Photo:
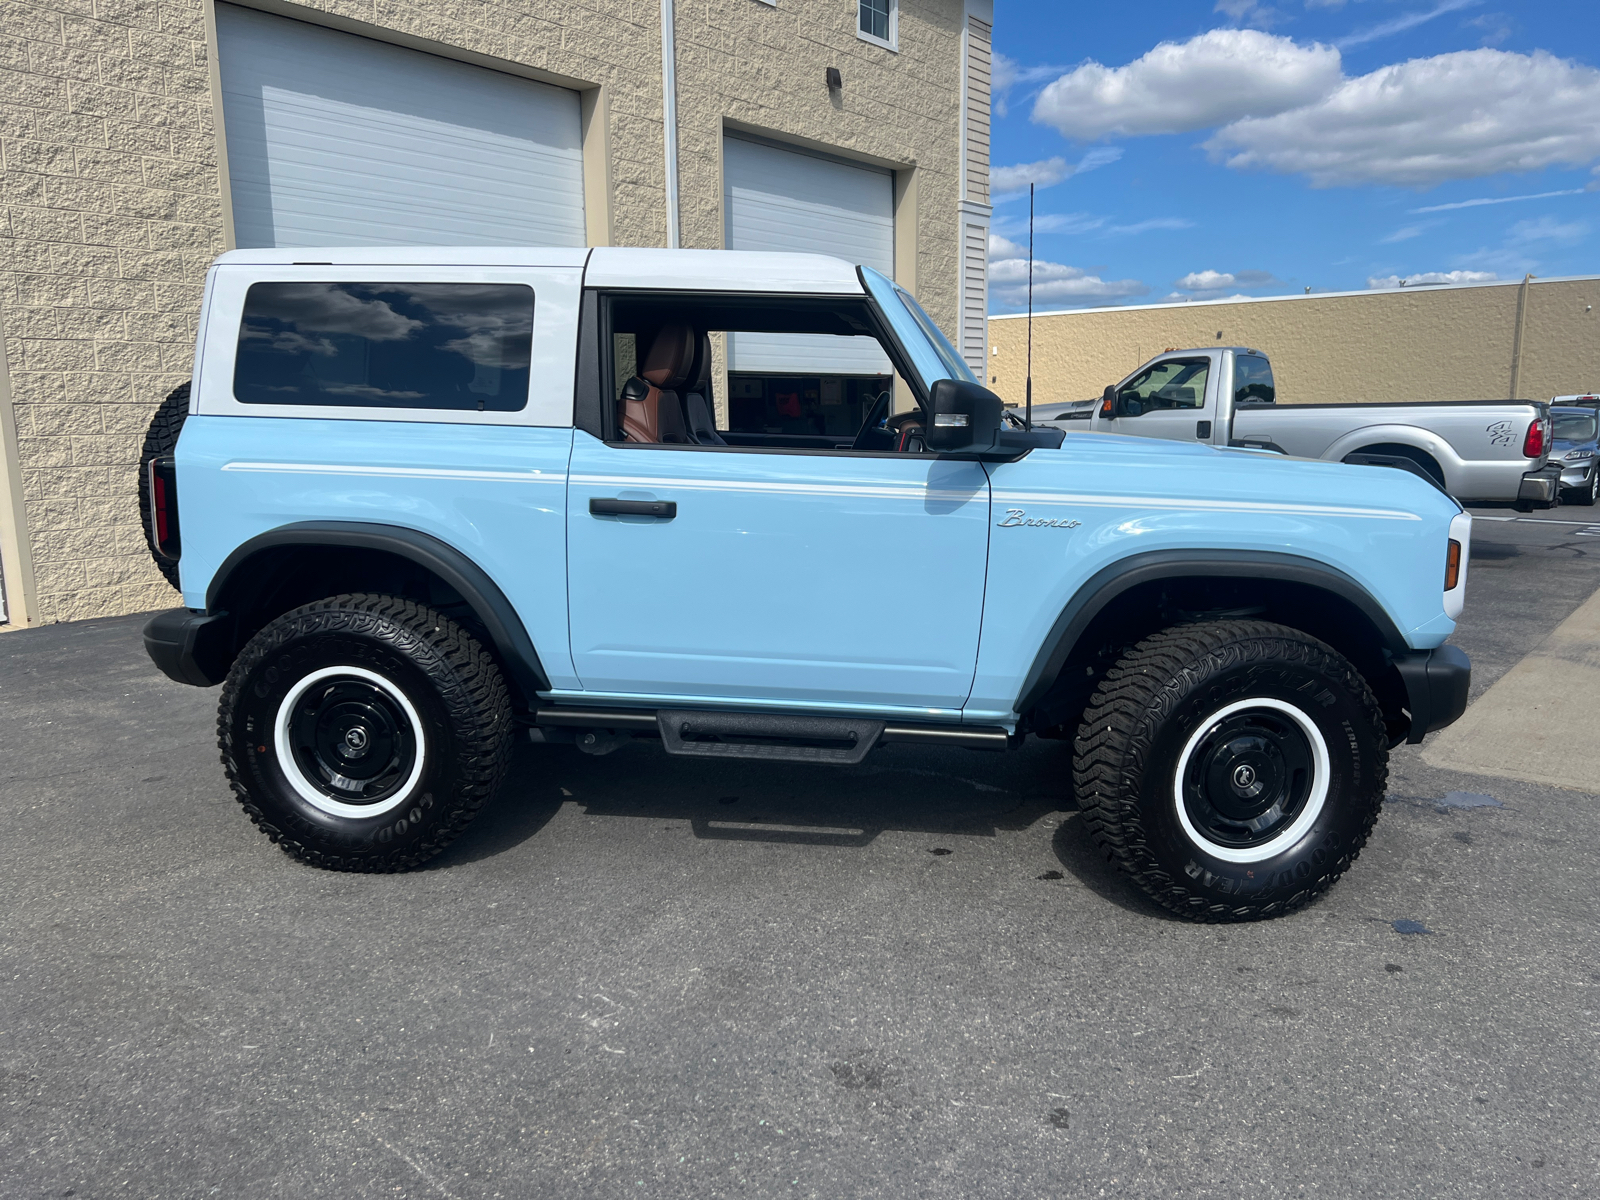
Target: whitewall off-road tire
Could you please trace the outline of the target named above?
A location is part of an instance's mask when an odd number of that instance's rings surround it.
[[[1387,779],[1387,742],[1379,707],[1362,675],[1330,646],[1296,630],[1260,621],[1220,621],[1173,627],[1137,643],[1106,676],[1085,714],[1076,742],[1075,788],[1085,824],[1102,851],[1165,908],[1195,921],[1240,921],[1280,915],[1304,906],[1330,887],[1358,856],[1379,814]]]
[[[242,649],[224,687],[219,716],[219,743],[229,782],[250,818],[289,854],[322,868],[350,871],[397,871],[417,866],[450,844],[500,785],[509,757],[513,725],[506,685],[492,657],[469,633],[437,612],[405,599],[352,593],[294,609],[266,626]]]

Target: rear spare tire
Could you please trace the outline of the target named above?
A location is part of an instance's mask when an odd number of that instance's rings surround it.
[[[471,635],[443,615],[409,600],[353,593],[319,601],[277,618],[248,641],[229,673],[219,708],[219,743],[228,780],[250,819],[286,852],[322,869],[388,873],[417,866],[451,843],[496,791],[508,763],[513,725],[507,689],[495,661]]]
[[[141,524],[148,547],[159,570],[173,588],[180,588],[178,562],[159,553],[152,532],[152,502],[148,464],[153,460],[173,453],[188,412],[191,386],[187,381],[172,390],[158,408],[149,425],[140,454],[138,477],[138,488]]]
[[[1075,788],[1085,823],[1101,850],[1164,907],[1190,920],[1216,922],[1251,920],[1293,912],[1326,891],[1359,855],[1379,815],[1387,779],[1387,742],[1379,706],[1360,673],[1331,647],[1295,629],[1259,621],[1220,621],[1174,627],[1137,643],[1106,676],[1087,710],[1076,741]]]

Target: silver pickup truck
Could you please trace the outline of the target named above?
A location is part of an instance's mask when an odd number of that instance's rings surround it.
[[[1271,363],[1262,352],[1241,346],[1166,351],[1105,391],[1098,400],[1034,405],[1033,420],[1037,424],[1092,431],[1267,450],[1297,457],[1399,467],[1427,477],[1458,501],[1510,501],[1525,509],[1551,507],[1560,502],[1560,464],[1547,461],[1551,440],[1549,405],[1529,400],[1278,405]],[[1012,409],[1011,419],[1020,423],[1021,411]]]

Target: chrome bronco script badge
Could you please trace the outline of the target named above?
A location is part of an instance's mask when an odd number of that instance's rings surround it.
[[[1081,522],[1074,519],[1040,518],[1028,518],[1024,509],[1013,508],[1007,510],[1007,517],[996,525],[1000,527],[1050,527],[1068,529],[1079,527]]]

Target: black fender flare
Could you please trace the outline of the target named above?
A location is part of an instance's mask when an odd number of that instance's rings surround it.
[[[238,546],[215,572],[207,590],[207,613],[215,614],[227,607],[223,602],[234,572],[251,557],[264,551],[299,546],[333,546],[378,550],[404,558],[435,574],[457,592],[470,607],[486,631],[495,651],[512,676],[511,682],[530,706],[536,703],[536,693],[551,689],[534,645],[516,609],[486,571],[460,551],[434,536],[402,526],[352,521],[310,521],[281,526],[258,535]]]
[[[1023,714],[1037,704],[1055,681],[1080,636],[1107,605],[1132,588],[1156,580],[1186,577],[1250,578],[1312,585],[1346,600],[1371,621],[1391,654],[1397,656],[1413,653],[1389,614],[1362,585],[1341,570],[1311,558],[1273,551],[1229,550],[1171,550],[1142,552],[1109,565],[1085,581],[1062,610],[1040,648],[1020,690],[1015,711]]]

